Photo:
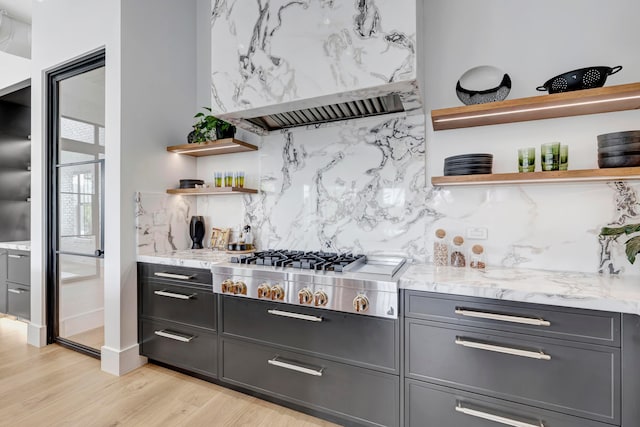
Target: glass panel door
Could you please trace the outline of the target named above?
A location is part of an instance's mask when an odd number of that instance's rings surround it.
[[[104,222],[105,114],[105,79],[104,52],[101,57],[64,70],[49,79],[50,112],[49,119],[52,125],[49,167],[52,177],[48,206],[52,218],[50,222],[50,259],[49,278],[54,284],[48,288],[53,290],[50,320],[53,324],[50,333],[50,341],[59,343],[98,357],[104,341]]]

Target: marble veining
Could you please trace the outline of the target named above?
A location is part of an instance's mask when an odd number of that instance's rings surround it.
[[[137,262],[141,262],[174,266],[180,266],[193,268],[210,269],[212,265],[229,261],[231,256],[223,251],[214,251],[210,249],[205,249],[195,250],[187,249],[185,250],[176,250],[151,254],[138,254],[137,258]]]
[[[137,254],[144,255],[167,252],[172,250],[185,249],[190,246],[189,229],[190,216],[195,215],[195,196],[173,196],[165,194],[143,193],[137,192],[136,197],[136,222]]]
[[[614,219],[605,226],[610,227],[618,227],[628,225],[633,223],[640,224],[640,199],[636,190],[625,182],[616,182],[608,184],[615,192],[615,200],[614,204],[616,211]],[[599,235],[600,253],[599,273],[621,274],[619,273],[624,270],[625,262],[628,266],[629,262],[625,256],[623,239],[619,236],[607,236]]]
[[[560,271],[552,271],[518,268],[489,268],[485,272],[466,268],[438,267],[428,264],[410,266],[400,279],[401,289],[514,301],[635,314],[640,314],[640,287],[636,278],[588,273]]]
[[[312,250],[326,249],[340,252],[377,253],[395,253],[424,261],[427,253],[424,236],[426,224],[439,215],[425,204],[428,191],[426,186],[424,126],[423,117],[404,118],[400,115],[395,117],[365,119],[336,126],[314,127],[312,133],[306,129],[288,130],[266,137],[261,150],[261,194],[245,198],[246,220],[256,231],[256,243],[263,248],[290,248]]]
[[[375,87],[385,83],[416,80],[416,21],[405,17],[416,15],[416,0],[387,1],[357,0],[336,2],[324,0],[274,0],[246,1],[216,0],[212,3],[211,26],[212,48],[212,96],[214,113],[220,114],[251,109],[298,100],[312,99],[329,94]]]

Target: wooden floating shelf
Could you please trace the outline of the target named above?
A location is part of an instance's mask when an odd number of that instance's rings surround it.
[[[640,83],[620,85],[524,98],[467,106],[435,110],[431,112],[433,127],[435,131],[499,124],[602,113],[638,109],[640,108]]]
[[[171,146],[167,147],[167,151],[196,157],[226,154],[253,151],[259,150],[257,146],[232,138],[227,138],[203,143],[196,143]]]
[[[197,188],[175,189],[169,189],[166,191],[168,194],[189,195],[215,195],[238,194],[257,194],[259,190],[247,188],[233,187],[213,187],[211,188]]]
[[[628,167],[626,168],[615,168],[557,171],[519,173],[511,173],[468,175],[432,177],[431,181],[434,186],[455,186],[474,185],[497,184],[525,184],[529,183],[572,182],[615,181],[632,180],[636,180],[640,179],[640,167]]]

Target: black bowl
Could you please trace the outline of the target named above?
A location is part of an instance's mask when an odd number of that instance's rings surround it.
[[[185,188],[195,188],[196,185],[203,185],[204,181],[203,180],[193,179],[181,179],[180,182],[180,188],[184,189]]]
[[[640,166],[640,155],[622,155],[624,156],[598,157],[598,164],[600,168],[610,168],[631,167],[635,167]]]
[[[474,154],[467,154],[451,156],[444,159],[446,163],[447,162],[450,161],[473,160],[482,160],[484,161],[488,159],[493,159],[493,155],[492,154],[484,153],[476,153]]]
[[[628,153],[636,151],[640,151],[640,138],[638,142],[616,145],[607,146],[598,148],[598,153],[607,154],[605,153],[619,152],[622,154]]]

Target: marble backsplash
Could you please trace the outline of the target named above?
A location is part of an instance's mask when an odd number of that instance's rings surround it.
[[[420,262],[431,262],[433,237],[436,229],[445,228],[450,238],[457,234],[465,237],[467,248],[476,243],[484,246],[489,266],[521,267],[538,269],[640,275],[640,260],[632,265],[625,254],[626,242],[640,233],[610,237],[600,236],[602,227],[617,227],[640,223],[640,184],[635,182],[508,185],[433,188],[427,182],[424,117],[394,115],[274,132],[262,139],[259,152],[198,158],[198,177],[209,182],[213,172],[240,164],[251,169],[247,186],[260,188],[259,195],[184,197],[146,194],[139,196],[138,215],[139,250],[157,252],[167,248],[188,249],[188,221],[193,212],[206,217],[208,230],[213,226],[236,227],[243,223],[252,225],[258,248],[279,248],[401,254]],[[476,227],[487,228],[487,240],[466,239],[467,229]]]
[[[174,196],[158,193],[142,193],[138,192],[135,196],[136,200],[136,227],[137,255],[151,255],[179,249],[186,249],[190,247],[189,224],[191,216],[195,215],[196,201],[194,197]]]

